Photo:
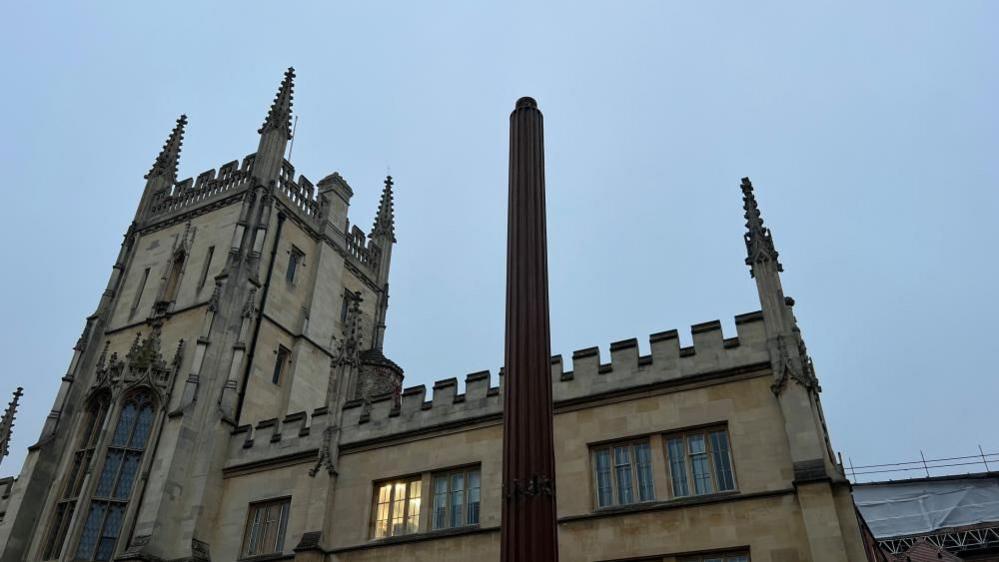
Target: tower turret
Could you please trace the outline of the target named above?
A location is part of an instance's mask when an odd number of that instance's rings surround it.
[[[262,125],[257,131],[261,135],[253,167],[253,174],[262,185],[268,185],[270,181],[277,180],[284,158],[285,149],[292,135],[291,128],[291,120],[295,71],[293,67],[289,67],[284,76],[274,100]]]
[[[188,116],[182,114],[177,120],[175,125],[154,162],[150,170],[144,177],[146,185],[135,216],[136,221],[141,219],[157,195],[167,194],[176,182],[178,165]]]

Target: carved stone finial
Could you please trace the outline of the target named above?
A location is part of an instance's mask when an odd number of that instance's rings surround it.
[[[176,180],[177,168],[183,141],[184,131],[187,121],[187,115],[181,115],[177,120],[176,124],[149,172],[144,177],[148,179],[161,176],[172,182]]]
[[[746,264],[751,267],[751,274],[756,276],[752,269],[754,265],[768,262],[772,262],[776,265],[777,271],[783,271],[782,266],[778,260],[779,255],[774,246],[770,230],[765,226],[758,207],[751,180],[747,177],[742,179],[741,186],[744,204],[747,232],[744,236],[747,250]]]
[[[285,72],[284,77],[266,118],[258,132],[260,135],[271,130],[278,130],[283,132],[286,138],[291,139],[291,114],[293,102],[293,89],[294,85],[295,71],[293,67],[289,67],[289,69]]]
[[[19,403],[19,399],[23,394],[23,388],[18,386],[13,394],[13,398],[0,419],[0,461],[9,454],[9,444],[12,437],[12,431],[17,409]]]
[[[343,297],[351,300],[343,326],[343,338],[339,341],[333,361],[334,366],[347,364],[355,366],[359,365],[361,348],[361,317],[360,304],[362,300],[360,293],[348,293]]]
[[[384,236],[391,240],[394,244],[396,241],[395,234],[394,215],[393,180],[391,175],[386,177],[378,209],[369,238],[373,238]]]

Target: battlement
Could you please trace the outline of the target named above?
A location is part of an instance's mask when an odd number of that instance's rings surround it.
[[[186,210],[219,200],[235,190],[248,184],[250,180],[255,154],[245,156],[241,165],[235,160],[220,166],[217,171],[213,169],[198,174],[197,179],[188,178],[176,183],[169,192],[162,192],[154,195],[150,207],[150,216],[163,216]]]
[[[230,469],[280,457],[287,457],[305,453],[320,448],[325,430],[333,421],[325,408],[318,408],[310,414],[304,411],[290,414],[281,419],[275,418],[260,421],[253,425],[241,425],[233,431],[229,444],[227,462],[225,468]]]
[[[303,175],[299,175],[297,182],[294,180],[295,168],[289,161],[283,160],[278,179],[277,185],[279,193],[283,194],[292,207],[314,220],[318,220],[321,214],[322,202],[317,196],[313,183]]]
[[[551,376],[556,407],[593,397],[643,388],[671,381],[695,380],[698,376],[766,363],[770,361],[762,313],[755,312],[735,317],[737,337],[725,338],[718,320],[691,326],[693,345],[681,348],[677,329],[650,335],[651,354],[639,355],[638,339],[623,340],[610,344],[610,363],[604,363],[596,346],[572,352],[572,370],[566,370],[561,354],[551,358]],[[359,401],[348,403],[343,410],[343,445],[414,431],[425,431],[498,418],[502,412],[502,368],[498,387],[490,386],[491,375],[487,370],[466,375],[464,393],[458,393],[458,381],[454,378],[437,381],[429,398],[426,387],[422,385],[404,389],[398,407],[390,395],[365,404]]]

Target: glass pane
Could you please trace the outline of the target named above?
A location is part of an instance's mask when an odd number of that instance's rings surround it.
[[[407,510],[407,516],[406,533],[412,533],[418,531],[419,525],[419,520],[421,505],[421,490],[422,482],[418,480],[409,483],[409,494]]]
[[[91,506],[80,539],[76,555],[76,559],[92,560],[92,555],[97,543],[100,531],[100,527],[104,516],[104,504],[95,501]]]
[[[629,447],[614,447],[615,476],[617,481],[618,504],[629,504],[634,502],[632,484],[632,474]]]
[[[639,501],[651,501],[655,499],[650,445],[647,443],[636,444],[634,448],[635,452],[638,483]]]
[[[709,463],[707,455],[705,451],[705,440],[702,434],[688,436],[687,441],[690,454],[690,459],[694,485],[695,494],[705,494],[713,492]]]
[[[132,402],[128,402],[123,409],[115,429],[112,446],[121,447],[126,446],[137,412],[136,404]]]
[[[252,511],[251,516],[251,521],[248,532],[248,538],[246,552],[247,556],[257,554],[260,541],[260,537],[262,522],[263,512],[262,508],[256,507],[251,507]]]
[[[611,505],[613,501],[612,481],[610,464],[610,453],[609,449],[602,449],[596,452],[596,466],[598,506],[603,507]]]
[[[710,436],[717,483],[720,490],[735,490],[734,477],[730,461],[729,447],[727,433],[723,431],[712,432]]]
[[[464,482],[464,473],[458,473],[451,476],[451,498],[450,505],[451,509],[449,526],[456,527],[463,525]]]
[[[125,505],[121,504],[111,504],[103,528],[94,559],[101,561],[110,560],[113,553],[114,547],[117,539],[124,514]]]
[[[394,484],[392,510],[391,535],[395,536],[405,532],[405,513],[406,491],[406,482],[398,482]]]
[[[478,524],[479,520],[480,496],[480,474],[479,470],[474,470],[469,472],[468,477],[468,505],[467,512],[468,514],[467,523],[471,525]]]
[[[280,506],[280,511],[278,523],[278,535],[275,547],[273,552],[279,552],[283,551],[288,516],[288,512],[290,507],[290,501],[285,501]]]
[[[109,497],[123,456],[123,451],[113,449],[108,451],[102,471],[98,480],[98,484],[96,489],[94,495],[98,497]]]
[[[135,429],[130,440],[129,447],[137,449],[144,449],[153,421],[153,410],[150,404],[144,405],[139,413]]]
[[[737,556],[727,557],[725,562],[749,562],[749,560],[748,556],[744,555],[739,555]]]
[[[142,455],[141,453],[132,452],[127,455],[118,480],[114,495],[114,499],[128,499],[137,473]]]
[[[685,453],[685,448],[683,442],[680,438],[674,438],[668,440],[667,446],[674,497],[682,497],[690,495],[687,480]]]
[[[435,476],[433,485],[434,487],[433,512],[432,521],[433,519],[433,529],[439,529],[446,528],[447,524],[446,515],[447,510],[448,488],[448,476]]]

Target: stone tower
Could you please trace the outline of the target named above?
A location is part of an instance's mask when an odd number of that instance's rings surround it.
[[[291,134],[294,69],[288,69],[260,129],[256,152],[180,182],[176,175],[188,117],[181,115],[148,173],[136,211],[95,312],[89,316],[39,440],[30,450],[0,529],[2,560],[210,559],[213,523],[219,510],[228,443],[237,426],[275,424],[292,412],[308,411],[352,399],[370,400],[374,395],[399,394],[403,371],[383,354],[390,262],[395,239],[392,180],[387,178],[372,232],[366,233],[347,220],[352,189],[336,171],[314,185],[284,157]],[[331,375],[348,347],[358,360],[341,387],[334,387]]]

